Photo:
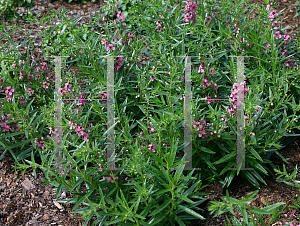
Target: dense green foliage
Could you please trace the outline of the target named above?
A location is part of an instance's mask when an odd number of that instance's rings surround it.
[[[109,15],[109,22],[105,25],[101,24],[98,12],[90,25],[80,27],[76,26],[79,19],[66,19],[65,11],[51,12],[51,16],[43,18],[41,23],[46,23],[50,28],[42,33],[43,45],[39,48],[34,47],[30,39],[24,45],[31,44],[26,56],[21,56],[17,50],[1,52],[0,99],[3,104],[0,114],[0,144],[5,151],[10,153],[16,161],[17,169],[40,168],[45,172],[45,182],[57,188],[57,197],[63,188],[75,192],[72,199],[61,201],[75,203],[74,212],[82,214],[87,223],[94,215],[99,216],[95,224],[142,225],[183,225],[193,219],[205,219],[199,213],[204,199],[200,189],[219,180],[227,188],[237,175],[241,175],[244,180],[258,187],[265,182],[263,176],[278,170],[265,155],[274,152],[286,161],[276,149],[281,147],[281,138],[292,134],[300,126],[299,79],[299,42],[290,44],[285,29],[281,30],[274,20],[278,15],[268,4],[267,9],[260,9],[258,17],[249,22],[243,8],[245,1],[235,5],[230,1],[200,3],[181,1],[181,8],[177,1],[107,1],[105,17]],[[237,58],[231,56],[244,56],[244,72],[245,118],[245,167],[254,170],[228,170],[236,167],[237,99]],[[114,69],[115,167],[125,170],[105,170],[110,160],[106,155],[107,127],[107,66],[109,59],[113,60]],[[202,170],[182,170],[187,162],[184,156],[185,141],[184,137],[186,56],[191,56],[192,98],[192,145],[193,167]],[[62,134],[59,142],[62,155],[61,161],[55,156],[57,132],[54,116],[55,75],[59,69],[54,58],[61,55],[62,63],[61,73],[62,115]],[[143,65],[138,64],[137,58],[144,52],[154,60]],[[271,214],[272,207],[279,210],[281,203],[262,210],[252,210],[257,213]],[[76,76],[69,71],[72,66],[79,67],[80,74]],[[60,22],[55,27],[51,25],[52,18],[57,16]],[[92,26],[101,28],[105,33],[88,30]],[[82,202],[88,207],[77,209]],[[87,192],[81,192],[81,185],[87,188]],[[211,210],[218,208],[219,204],[215,203]],[[145,51],[145,43],[152,48]],[[227,99],[228,101],[216,101],[211,99]],[[222,15],[216,17],[216,10]]]

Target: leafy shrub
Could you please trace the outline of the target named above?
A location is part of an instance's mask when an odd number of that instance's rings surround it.
[[[248,182],[258,187],[260,182],[264,182],[262,176],[272,171],[266,166],[270,162],[265,155],[274,152],[283,158],[275,149],[280,147],[280,139],[299,127],[299,105],[295,97],[299,74],[294,71],[298,58],[289,55],[283,59],[288,37],[278,29],[270,29],[278,23],[267,20],[276,18],[276,11],[260,9],[260,18],[254,19],[251,26],[244,18],[240,18],[243,3],[222,7],[221,3],[201,4],[182,2],[182,8],[172,1],[146,1],[142,4],[138,1],[131,5],[127,15],[118,9],[115,22],[110,21],[104,26],[99,24],[99,16],[95,24],[105,30],[105,34],[94,33],[83,27],[75,27],[76,21],[61,19],[59,26],[45,31],[43,48],[33,50],[24,63],[8,62],[5,70],[1,71],[3,99],[10,98],[4,104],[1,141],[6,140],[1,145],[22,160],[24,164],[18,164],[18,169],[34,168],[39,167],[44,171],[48,182],[57,188],[57,197],[63,187],[75,193],[72,202],[85,204],[89,206],[77,211],[86,217],[86,223],[96,214],[98,223],[117,221],[121,224],[154,222],[159,213],[148,214],[159,209],[168,217],[158,223],[182,222],[196,217],[201,218],[196,211],[201,200],[192,204],[189,200],[200,186],[197,182],[206,180],[208,184],[218,180],[228,187],[235,175],[241,173]],[[228,171],[236,166],[236,122],[237,88],[235,59],[228,59],[233,55],[245,56],[245,122],[245,168],[254,168],[253,171],[238,170]],[[196,172],[179,171],[187,161],[183,162],[184,142],[184,124],[185,56],[192,56],[193,97],[197,100],[192,110],[194,120],[192,126],[193,168],[202,168]],[[115,96],[115,166],[124,168],[122,172],[111,169],[104,171],[107,161],[105,141],[107,133],[106,121],[107,111],[105,107],[107,78],[107,56],[113,56],[114,62]],[[64,102],[62,114],[62,161],[56,161],[54,140],[57,136],[53,117],[54,63],[50,55],[68,56],[63,64],[62,85],[61,91]],[[20,131],[7,130],[8,114],[20,121]],[[144,65],[137,65],[137,57],[144,51],[153,59]],[[78,66],[80,72],[76,77],[67,71],[72,64]],[[209,98],[227,98],[228,102],[220,103]],[[238,28],[224,25],[239,20]],[[191,176],[199,180],[194,184],[188,184]],[[12,138],[17,139],[15,146],[11,146]],[[146,41],[151,50],[144,50]],[[44,19],[50,21],[57,13]],[[18,140],[16,132],[24,133]],[[234,43],[228,44],[228,37],[232,38]],[[214,16],[217,9],[222,16]],[[85,83],[78,86],[79,78]],[[20,146],[22,151],[12,149]],[[41,163],[36,162],[37,153]],[[143,191],[152,189],[150,194]],[[182,210],[189,214],[183,216]],[[134,182],[127,184],[126,179]],[[81,191],[82,185],[87,191]],[[206,101],[200,101],[204,96]]]
[[[242,225],[249,226],[251,225],[256,226],[261,224],[265,226],[265,219],[261,216],[266,214],[272,216],[271,220],[266,224],[269,225],[277,219],[280,214],[286,207],[286,205],[281,209],[279,210],[280,206],[285,203],[282,202],[271,205],[270,206],[268,200],[266,200],[267,204],[266,208],[257,208],[255,207],[251,208],[246,204],[253,201],[253,197],[260,191],[258,190],[254,191],[254,192],[241,200],[237,200],[229,197],[228,190],[226,190],[226,196],[220,197],[225,203],[214,201],[210,201],[211,205],[207,208],[210,212],[211,210],[211,214],[217,210],[214,216],[215,217],[220,214],[225,213],[229,211],[233,214],[235,214],[233,210],[236,207],[242,215],[243,219],[241,223],[234,215],[233,221],[233,225],[238,226]],[[229,226],[233,226],[232,225],[226,214],[226,218]],[[250,216],[246,213],[247,208],[249,210]],[[225,223],[226,226],[228,225]]]

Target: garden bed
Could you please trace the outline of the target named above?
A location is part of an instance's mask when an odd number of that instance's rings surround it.
[[[63,225],[83,225],[84,220],[78,219],[79,214],[73,215],[70,211],[76,204],[63,204],[56,201],[72,197],[77,194],[64,189],[57,200],[55,196],[56,189],[51,189],[50,185],[42,185],[43,172],[37,167],[38,178],[34,178],[32,174],[32,169],[26,170],[25,175],[21,176],[19,171],[18,176],[14,175],[13,161],[8,158],[10,152],[7,152],[1,162],[0,181],[0,189],[2,192],[0,196],[0,212],[0,224],[9,225],[48,225],[52,224]],[[249,205],[251,207],[266,207],[265,198],[269,201],[270,205],[277,203],[282,200],[288,206],[293,204],[293,199],[300,192],[293,188],[285,189],[286,184],[278,183],[274,177],[263,177],[268,184],[260,186],[260,191]],[[279,152],[290,163],[286,166],[288,174],[292,172],[299,161],[300,155],[299,139],[294,141]],[[231,197],[238,199],[247,195],[257,189],[255,186],[247,184],[237,177],[237,180],[232,182],[228,190]],[[277,12],[284,6],[288,6],[289,10],[285,10],[283,16],[287,18],[285,26],[290,24],[294,27],[288,30],[292,40],[296,42],[297,40],[295,36],[298,32],[299,18],[293,18],[294,13],[290,9],[292,8],[291,3],[298,3],[293,1],[289,1],[285,4],[280,3]],[[220,198],[225,195],[221,182],[213,181],[205,188],[198,191],[203,192],[211,193],[213,194],[202,196],[210,201],[221,201]],[[224,225],[225,219],[225,213],[215,218],[207,211],[207,205],[203,205],[204,212],[198,212],[208,220],[204,221],[198,220],[193,220],[191,225]],[[72,9],[73,12],[79,9],[80,4],[74,2],[70,5],[65,2],[55,2],[49,4],[50,8],[54,6],[62,8],[75,6],[76,10]],[[270,157],[272,161],[282,172],[282,166],[284,162],[278,156],[274,155]],[[75,73],[75,77],[80,76],[82,72],[78,66],[71,65],[71,74]],[[292,208],[286,208],[282,214],[300,214],[298,209]],[[14,33],[11,36],[15,42],[23,43],[25,40],[20,39],[18,34]],[[46,5],[42,6],[41,1],[37,1],[39,6],[43,7],[40,12],[44,11],[43,16],[50,15],[45,12]],[[139,64],[145,65],[149,58],[139,58]],[[92,85],[88,82],[84,82],[83,79],[78,79],[80,85]],[[236,217],[240,220],[242,216],[235,207]],[[249,4],[258,3],[264,5],[264,1],[250,1]],[[87,15],[87,9],[90,7],[82,7],[83,15]],[[26,47],[19,49],[21,54],[25,56]],[[81,184],[82,193],[87,193],[87,188]],[[176,154],[176,157],[183,157],[183,151]],[[40,46],[43,40],[39,40],[35,45]],[[3,45],[9,39],[4,39],[1,41]],[[41,164],[41,159],[37,158],[36,163]],[[97,218],[93,216],[88,225]],[[233,220],[233,215],[229,213],[229,219]],[[21,23],[25,29],[28,23]],[[137,38],[142,38],[142,34],[137,34]],[[88,24],[89,18],[86,18],[85,24]],[[89,30],[98,30],[95,26]],[[149,45],[146,41],[143,46]],[[170,147],[170,142],[165,144]],[[190,198],[195,202],[197,199]],[[85,207],[81,204],[79,208]],[[43,4],[48,4],[48,2],[43,2]],[[39,27],[37,31],[44,27]],[[37,39],[37,34],[33,36]],[[283,141],[287,140],[284,136]],[[300,177],[297,175],[297,181]],[[89,2],[88,6],[92,6]],[[75,13],[70,13],[71,16]]]

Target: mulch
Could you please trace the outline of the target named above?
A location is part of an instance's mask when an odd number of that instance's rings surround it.
[[[48,225],[61,225],[65,226],[72,225],[83,225],[85,219],[78,219],[82,215],[76,214],[71,214],[74,204],[59,204],[57,201],[62,199],[71,198],[73,194],[68,191],[64,190],[56,200],[56,189],[52,189],[49,184],[43,184],[44,173],[39,169],[37,169],[37,178],[35,178],[31,169],[26,170],[24,176],[22,176],[22,171],[15,172],[14,161],[7,152],[0,162],[0,225]],[[104,4],[103,0],[95,2],[88,1],[86,5],[79,2],[68,3],[67,1],[57,1],[53,2],[40,0],[33,0],[35,4],[31,11],[43,15],[50,15],[46,10],[56,11],[61,8],[71,10],[66,14],[71,17],[78,16],[83,16],[79,26],[89,23],[91,16],[95,16],[95,11],[99,12],[100,6]],[[265,198],[272,204],[282,201],[288,205],[293,205],[293,200],[299,192],[296,188],[291,187],[283,183],[279,183],[273,178],[266,178],[267,186],[262,183],[259,193],[255,196],[255,200],[248,205],[251,206],[261,207],[266,206]],[[293,17],[296,13],[296,7],[291,5],[300,2],[289,0],[275,0],[280,3],[276,11],[286,9],[281,17],[286,23],[283,27],[289,25],[293,26],[288,30],[288,34],[295,40],[295,35],[299,34],[299,17],[295,18]],[[300,158],[300,141],[299,139],[281,151],[281,153],[287,160],[289,164],[285,164],[288,174],[293,171]],[[38,34],[46,27],[39,27],[36,23],[30,24],[18,19],[8,22],[0,19],[1,23],[7,24],[7,31],[11,30],[8,25],[13,24],[18,24],[23,29],[29,30],[33,29],[31,35],[36,46],[40,46],[42,41]],[[257,188],[239,181],[230,186],[231,197],[239,199],[256,190]],[[205,212],[201,213],[208,220],[204,221],[193,221],[192,225],[210,226],[225,225],[225,214],[213,218],[209,215],[206,205]],[[213,194],[204,197],[210,200],[220,201],[223,194],[222,185],[218,183],[210,185],[202,190],[202,192],[208,192]],[[11,36],[13,41],[20,44],[27,40],[21,33],[21,36],[17,29]],[[299,215],[300,213],[298,209],[290,208],[286,208],[283,213]],[[282,170],[283,161],[275,155],[273,163]],[[248,4],[257,3],[264,6],[264,1],[258,0],[251,0]],[[241,214],[234,208],[236,218],[241,219]],[[24,14],[26,10],[21,8],[17,13]],[[89,225],[96,219],[95,215],[88,224]],[[20,49],[21,53],[25,53],[26,48]],[[228,212],[229,220],[234,216]],[[257,15],[256,9],[250,16]],[[2,45],[9,40],[2,39]],[[79,209],[86,206],[80,205]],[[4,152],[0,150],[0,155]],[[73,69],[78,73],[77,69]],[[299,174],[297,178],[299,181]]]

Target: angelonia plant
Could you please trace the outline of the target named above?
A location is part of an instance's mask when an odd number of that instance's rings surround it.
[[[273,163],[265,157],[280,147],[280,139],[299,127],[299,105],[296,92],[299,75],[296,70],[298,53],[295,49],[293,55],[285,45],[290,37],[273,21],[278,15],[269,5],[260,11],[260,17],[253,20],[254,27],[239,16],[244,15],[241,4],[235,7],[229,5],[233,11],[230,16],[220,2],[211,3],[187,1],[155,1],[133,2],[127,14],[123,7],[126,2],[114,1],[108,12],[114,19],[101,26],[99,15],[93,23],[103,29],[104,33],[88,31],[75,25],[77,20],[61,20],[59,26],[51,28],[41,35],[47,37],[41,48],[29,47],[26,58],[17,59],[13,62],[4,60],[1,67],[1,96],[3,104],[1,111],[1,146],[10,152],[18,163],[17,169],[40,168],[45,172],[45,182],[57,188],[57,198],[63,188],[72,192],[72,198],[60,202],[75,203],[74,213],[79,213],[86,218],[86,224],[94,215],[98,216],[94,224],[176,225],[183,225],[194,219],[205,219],[201,214],[201,204],[205,202],[200,189],[217,180],[228,188],[236,174],[241,174],[246,181],[258,187],[265,182],[262,176],[272,172],[267,165]],[[192,145],[193,167],[201,170],[182,170],[187,162],[183,157],[184,149],[184,122],[185,96],[185,56],[191,56],[192,99]],[[114,150],[115,164],[108,170],[107,113],[107,56],[114,56]],[[227,170],[236,167],[236,143],[237,91],[244,86],[245,122],[245,168],[255,168],[251,171]],[[59,54],[62,58],[61,76],[62,120],[62,131],[56,129],[54,117],[55,63],[53,58]],[[238,85],[236,61],[231,55],[244,56],[245,69],[242,75],[245,81]],[[153,60],[144,64],[138,63],[137,58],[144,52]],[[55,155],[56,140],[61,148],[62,160],[58,161]],[[78,73],[71,74],[70,66],[78,66]],[[45,18],[49,23],[57,13]],[[80,204],[87,206],[79,209]],[[228,44],[228,36],[232,42]]]
[[[257,208],[255,207],[251,208],[247,205],[253,201],[253,197],[260,191],[256,190],[245,198],[243,196],[241,200],[234,199],[229,197],[228,190],[226,190],[226,196],[220,198],[225,202],[210,201],[210,205],[207,209],[212,213],[216,212],[214,217],[219,215],[230,211],[234,215],[235,215],[234,209],[237,208],[240,213],[241,213],[243,218],[240,220],[234,216],[232,221],[231,223],[226,215],[227,224],[225,221],[225,226],[251,225],[255,226],[259,225],[271,225],[277,218],[280,214],[286,207],[286,204],[283,208],[279,209],[284,203],[282,202],[271,205],[269,203],[266,199],[267,205],[265,208]],[[268,219],[266,224],[266,217],[262,217],[262,215],[272,215],[271,219]],[[247,208],[249,210],[250,216],[246,213]]]

